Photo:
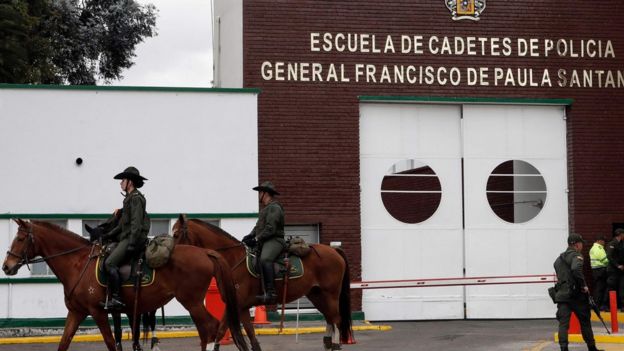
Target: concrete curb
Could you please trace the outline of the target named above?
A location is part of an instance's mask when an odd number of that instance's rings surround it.
[[[624,344],[624,334],[613,334],[609,335],[605,334],[594,334],[594,336],[596,343],[605,343]],[[569,334],[568,339],[570,343],[584,343],[584,341],[581,334]],[[558,343],[558,333],[554,332],[554,339],[555,343]]]
[[[318,327],[284,328],[280,333],[279,328],[256,328],[255,330],[257,335],[289,335],[300,334],[323,333],[327,330],[324,325]],[[60,342],[61,336],[56,336],[22,337],[0,338],[0,344],[20,344],[43,343],[56,343]],[[197,330],[191,331],[158,331],[158,336],[160,339],[175,338],[198,337]],[[393,327],[386,325],[365,325],[361,326],[353,326],[353,331],[389,331]],[[71,342],[87,342],[102,341],[103,337],[99,334],[93,334],[89,335],[75,335]],[[123,336],[123,340],[130,340],[131,336],[129,332],[124,332]]]
[[[606,323],[611,322],[611,313],[609,312],[601,312],[601,316],[605,322]],[[617,312],[617,318],[618,322],[624,322],[624,313],[620,312]],[[591,319],[592,321],[599,322],[599,320],[596,314],[592,311],[591,315]]]

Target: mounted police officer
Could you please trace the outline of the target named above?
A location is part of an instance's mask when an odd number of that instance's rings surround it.
[[[121,308],[125,306],[120,298],[121,279],[119,272],[119,266],[128,261],[136,254],[143,250],[147,241],[147,237],[150,227],[150,221],[146,211],[146,199],[138,189],[142,187],[147,179],[140,175],[139,170],[131,166],[115,176],[114,179],[121,179],[120,185],[125,197],[123,201],[123,208],[117,225],[111,230],[103,235],[103,238],[117,243],[110,255],[106,258],[105,265],[108,275],[108,281],[111,293],[111,298],[104,304],[104,308],[109,309],[114,309]]]
[[[556,316],[559,322],[558,337],[559,335],[559,343],[562,351],[568,351],[568,330],[570,322],[571,312],[575,313],[580,323],[582,336],[588,347],[588,351],[600,351],[596,347],[590,319],[589,290],[585,281],[583,273],[583,257],[581,253],[583,247],[584,241],[580,235],[576,234],[570,234],[567,240],[568,248],[555,260],[554,265],[557,277],[557,283],[554,299],[557,303],[557,312]]]
[[[248,246],[253,247],[259,244],[260,252],[260,264],[262,272],[264,295],[256,296],[265,304],[275,304],[277,297],[274,281],[274,272],[273,263],[286,246],[285,240],[284,223],[284,211],[282,205],[273,198],[279,194],[271,182],[266,181],[252,189],[258,191],[259,201],[264,207],[260,212],[258,220],[251,233],[243,238],[243,242]]]

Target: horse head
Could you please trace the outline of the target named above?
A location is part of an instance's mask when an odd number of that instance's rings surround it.
[[[194,244],[189,237],[188,232],[188,220],[186,214],[180,214],[172,229],[175,244],[195,245]]]
[[[3,263],[2,268],[5,274],[11,276],[16,274],[21,266],[25,265],[36,256],[38,255],[35,251],[35,238],[33,232],[33,225],[31,222],[27,222],[21,219],[13,219],[18,225],[18,229],[14,239]]]

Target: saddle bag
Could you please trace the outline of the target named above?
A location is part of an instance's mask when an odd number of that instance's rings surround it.
[[[305,257],[309,253],[311,249],[304,239],[298,236],[294,236],[296,237],[291,238],[288,243],[288,253],[294,255],[301,257]]]
[[[160,234],[152,239],[149,243],[145,252],[146,260],[149,267],[154,268],[158,268],[164,266],[168,261],[170,257],[175,244],[174,243],[174,238],[167,234]]]

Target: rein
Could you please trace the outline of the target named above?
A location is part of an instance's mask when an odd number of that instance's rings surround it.
[[[237,248],[242,246],[245,247],[245,245],[241,242],[238,243],[233,245],[232,245],[214,249],[213,250],[218,252],[232,249]],[[182,226],[181,231],[181,237],[184,239],[189,240],[188,233],[188,227],[186,224]],[[231,271],[233,271],[239,266],[246,260],[246,251],[245,253],[240,261],[238,261],[235,265],[231,267]]]
[[[241,243],[240,243],[230,246],[214,249],[216,251],[223,251],[239,247],[244,245]]]
[[[69,254],[83,249],[91,245],[91,243],[78,247],[47,256],[34,259],[29,259],[27,254],[30,244],[34,245],[34,236],[31,228],[29,228],[27,234],[27,242],[24,246],[23,251],[21,255],[8,250],[6,254],[21,259],[18,263],[20,267],[24,265],[30,270],[29,264],[44,262],[49,259]]]
[[[80,282],[85,273],[88,266],[92,259],[98,256],[99,255],[93,255],[96,246],[97,245],[93,244],[88,259],[83,268],[76,283],[72,288],[69,293],[69,294],[66,295],[68,299],[72,296],[76,288]]]

